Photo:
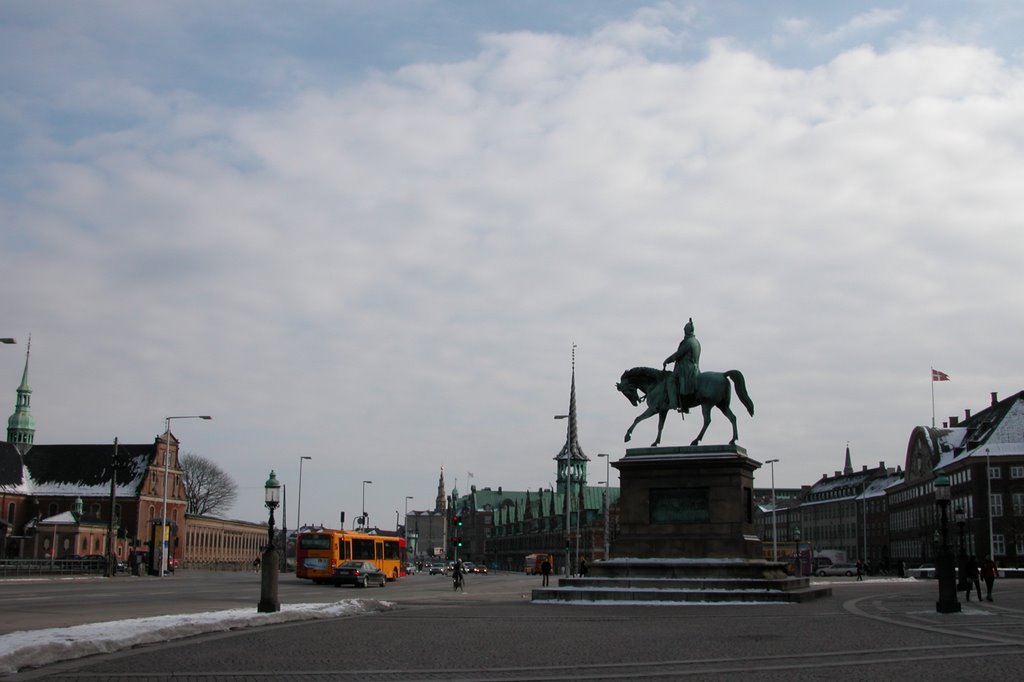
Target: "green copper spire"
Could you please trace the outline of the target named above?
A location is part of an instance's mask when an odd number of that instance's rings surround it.
[[[8,418],[7,441],[17,446],[19,450],[24,451],[34,443],[35,422],[30,412],[31,389],[28,383],[28,375],[31,341],[30,336],[26,353],[26,360],[21,383],[17,390],[16,408],[14,413]]]

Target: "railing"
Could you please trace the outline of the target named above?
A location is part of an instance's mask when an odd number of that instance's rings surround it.
[[[0,577],[62,576],[67,575],[104,575],[106,568],[105,563],[90,559],[57,559],[53,560],[45,559],[0,559]]]

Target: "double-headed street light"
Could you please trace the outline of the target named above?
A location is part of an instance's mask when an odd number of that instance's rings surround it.
[[[280,503],[281,486],[272,470],[268,479],[265,484],[265,506],[269,509],[268,530],[268,541],[261,562],[261,597],[257,607],[258,612],[276,612],[280,610],[280,603],[278,597],[278,565],[276,549],[274,542],[274,512]]]
[[[368,520],[365,507],[365,489],[367,484],[371,484],[374,483],[370,480],[362,480],[362,512],[361,516],[364,533],[368,528]]]
[[[186,415],[184,416],[169,416],[165,418],[165,445],[163,475],[162,510],[161,527],[161,552],[159,572],[160,577],[165,577],[168,561],[169,529],[167,523],[167,513],[169,466],[171,442],[170,424],[172,420],[181,419],[195,419],[212,420],[210,415]]]
[[[771,470],[772,510],[772,521],[773,557],[773,561],[778,561],[777,532],[776,506],[777,508],[774,475],[774,464],[781,461],[777,458],[766,460],[765,464],[770,464]],[[799,555],[799,547],[797,551]]]
[[[302,466],[304,460],[311,460],[311,456],[300,456],[300,464],[298,484],[298,498],[297,509],[296,532],[301,532],[302,525],[301,522],[301,508],[302,486]]]

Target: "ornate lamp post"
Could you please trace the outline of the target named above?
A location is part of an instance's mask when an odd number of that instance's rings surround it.
[[[269,509],[268,534],[268,542],[261,560],[261,597],[257,607],[258,613],[275,612],[280,611],[280,604],[278,596],[278,568],[277,553],[274,543],[274,511],[280,503],[280,485],[272,469],[269,479],[265,482],[265,505]]]
[[[941,474],[935,479],[933,484],[936,502],[940,509],[940,517],[941,541],[937,555],[936,569],[939,586],[939,598],[936,604],[936,612],[941,613],[955,613],[961,611],[961,606],[957,598],[955,560],[952,550],[949,545],[948,512],[950,501],[950,482],[948,476]]]

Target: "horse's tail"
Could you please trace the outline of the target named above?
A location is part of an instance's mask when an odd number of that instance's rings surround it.
[[[745,380],[742,373],[738,370],[730,370],[724,373],[727,377],[731,379],[735,385],[736,391],[739,398],[742,403],[746,408],[751,417],[754,415],[754,405],[746,389]]]

